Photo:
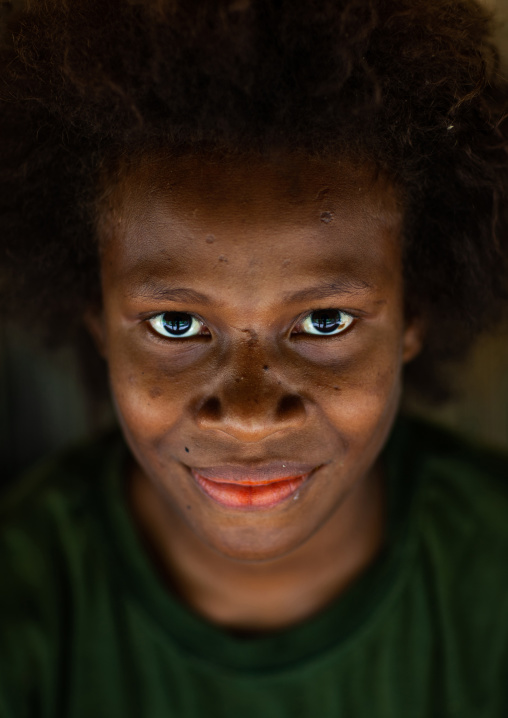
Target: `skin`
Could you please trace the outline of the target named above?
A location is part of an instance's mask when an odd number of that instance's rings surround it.
[[[317,612],[355,580],[379,552],[384,536],[384,477],[378,458],[398,410],[403,365],[421,350],[421,324],[404,318],[401,248],[402,211],[394,188],[367,165],[357,166],[344,160],[329,162],[293,156],[271,160],[219,161],[212,158],[145,159],[111,187],[101,209],[100,225],[103,308],[87,314],[87,323],[108,364],[113,397],[124,434],[134,457],[127,481],[128,504],[146,548],[167,586],[204,617],[234,630],[267,630],[292,624]],[[220,505],[201,491],[186,467],[286,460],[309,462],[319,468],[296,496],[273,507],[248,512]],[[176,340],[159,336],[147,320],[169,310],[197,314],[204,326],[202,337]],[[340,309],[355,317],[351,326],[337,336],[313,336],[301,332],[301,320],[313,310]],[[182,292],[175,294],[174,288],[191,290],[204,298]]]

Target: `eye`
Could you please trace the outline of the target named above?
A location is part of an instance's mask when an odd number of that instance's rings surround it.
[[[327,309],[314,311],[307,315],[300,323],[298,327],[298,333],[306,333],[321,336],[327,336],[339,334],[349,327],[354,320],[353,316],[343,311],[334,309]]]
[[[192,315],[187,313],[177,312],[164,312],[153,317],[148,320],[153,329],[159,334],[166,337],[175,338],[186,338],[193,337],[199,334],[203,327],[202,322]]]

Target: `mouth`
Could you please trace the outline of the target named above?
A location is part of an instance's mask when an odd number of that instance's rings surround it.
[[[276,467],[272,466],[259,469],[253,469],[230,467],[219,467],[211,469],[191,468],[191,474],[202,491],[215,502],[227,508],[256,510],[257,509],[266,509],[279,505],[292,497],[296,500],[300,489],[311,477],[319,467],[311,467],[305,466],[305,470],[294,471],[289,476],[287,470],[284,475],[274,476],[275,472],[280,474],[281,463]],[[289,462],[282,467],[291,468]]]

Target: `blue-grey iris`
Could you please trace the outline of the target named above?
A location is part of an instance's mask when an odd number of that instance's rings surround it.
[[[192,316],[186,313],[172,312],[165,312],[162,316],[162,326],[167,332],[176,336],[184,334],[191,328],[192,322]]]
[[[311,314],[311,322],[314,328],[320,332],[325,333],[330,333],[338,329],[343,323],[342,313],[337,310],[322,310],[320,311],[316,311]]]

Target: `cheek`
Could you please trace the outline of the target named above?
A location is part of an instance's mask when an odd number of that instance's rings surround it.
[[[109,364],[110,381],[113,397],[120,420],[129,435],[149,439],[169,432],[184,410],[189,390],[190,378],[187,374],[171,367],[171,362],[154,358],[133,350],[127,351],[119,345],[118,350],[110,353]]]
[[[398,405],[401,392],[401,376],[400,369],[393,366],[383,368],[373,367],[359,376],[351,375],[344,377],[338,390],[334,390],[335,398],[330,403],[329,411],[333,415],[335,424],[347,427],[349,431],[354,431],[355,427],[363,428],[374,423],[387,413],[391,414],[392,408]]]
[[[315,396],[330,423],[345,437],[350,437],[351,444],[361,442],[361,437],[367,437],[377,424],[391,419],[397,408],[400,400],[402,380],[401,342],[390,341],[372,343],[368,350],[356,353],[321,370],[315,380]]]

